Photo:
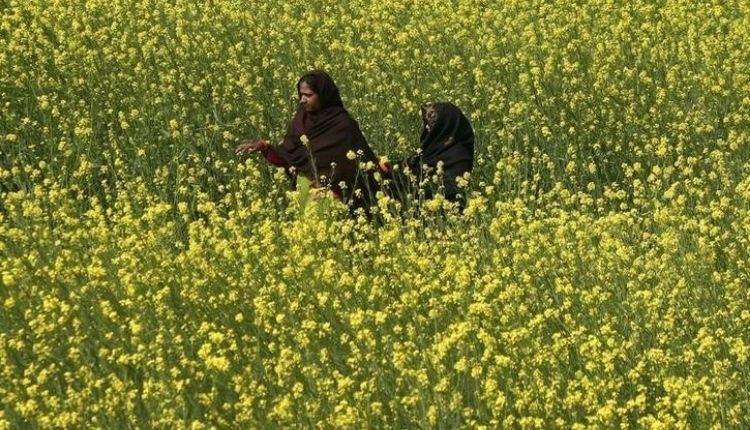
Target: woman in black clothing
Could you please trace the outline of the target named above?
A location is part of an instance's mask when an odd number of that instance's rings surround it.
[[[474,133],[470,122],[458,107],[451,103],[431,103],[421,106],[422,124],[420,140],[420,150],[400,164],[401,172],[394,171],[391,176],[398,194],[413,192],[420,188],[424,190],[424,198],[430,198],[437,193],[442,193],[448,201],[457,203],[460,209],[465,206],[465,196],[456,180],[473,169]],[[437,184],[430,179],[438,173],[438,164],[442,164],[442,173]]]

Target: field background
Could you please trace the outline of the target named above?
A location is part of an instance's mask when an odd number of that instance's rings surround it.
[[[750,4],[744,1],[370,1],[0,0],[0,428],[747,428],[750,424],[750,270]],[[256,158],[236,158],[232,150],[240,138],[280,138],[294,111],[297,78],[312,67],[326,69],[337,81],[346,105],[378,154],[397,160],[418,146],[419,105],[428,101],[453,101],[467,113],[477,132],[477,157],[466,214],[447,213],[433,204],[418,217],[391,217],[394,203],[382,198],[380,224],[362,222],[290,191],[284,176]]]

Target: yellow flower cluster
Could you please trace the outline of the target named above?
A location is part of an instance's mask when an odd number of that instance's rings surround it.
[[[696,4],[679,0],[626,2],[485,0],[367,1],[282,0],[275,2],[127,0],[5,0],[0,9],[0,428],[208,428],[750,428],[750,265],[750,7],[742,0]],[[320,67],[334,75],[347,106],[378,153],[396,162],[418,147],[419,106],[426,101],[453,101],[469,115],[477,136],[475,170],[457,182],[470,198],[460,214],[442,197],[409,203],[381,191],[370,221],[310,188],[290,191],[284,173],[254,159],[238,160],[231,151],[239,137],[264,137],[277,142],[294,110],[298,75]]]

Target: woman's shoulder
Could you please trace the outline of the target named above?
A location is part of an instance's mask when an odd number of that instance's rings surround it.
[[[331,108],[325,112],[321,112],[321,121],[327,121],[333,122],[338,126],[336,127],[351,129],[359,129],[359,124],[349,111],[342,107],[334,107],[336,108]]]

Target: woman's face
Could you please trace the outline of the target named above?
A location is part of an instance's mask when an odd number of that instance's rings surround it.
[[[304,81],[302,81],[299,86],[299,91],[300,103],[307,112],[314,112],[320,109],[321,105],[320,98],[318,94],[312,90],[312,88]]]
[[[437,123],[438,118],[438,114],[437,110],[433,104],[427,104],[421,106],[422,113],[423,125],[427,132],[430,133]]]

